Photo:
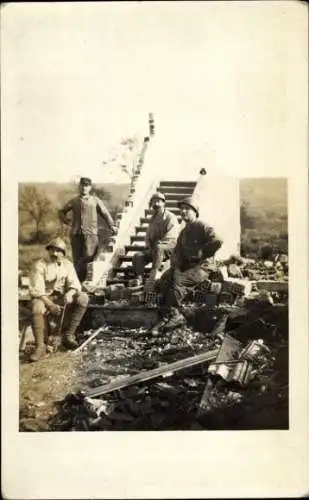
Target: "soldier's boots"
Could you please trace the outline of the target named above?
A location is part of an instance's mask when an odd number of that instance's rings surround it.
[[[75,334],[65,333],[63,339],[63,345],[68,349],[76,349],[79,345],[76,340]]]
[[[169,315],[165,315],[151,330],[152,337],[153,336],[158,336],[163,329],[164,325],[169,321]]]
[[[41,345],[36,346],[35,350],[30,356],[30,360],[33,362],[39,361],[46,353],[46,348],[45,344]]]
[[[160,322],[155,325],[152,329],[151,332],[153,336],[156,336],[160,334],[160,332],[167,331],[175,328],[182,325],[186,324],[186,320],[182,313],[176,308],[171,308],[170,313],[164,316],[163,317]]]
[[[44,342],[44,333],[45,325],[44,318],[43,314],[32,314],[32,326],[33,334],[35,339],[36,347],[34,351],[30,356],[30,361],[35,362],[42,358],[46,353],[46,346]]]
[[[79,345],[76,340],[75,334],[76,330],[80,323],[86,311],[86,307],[79,305],[74,304],[71,318],[70,323],[67,330],[63,333],[63,344],[65,348],[72,349],[76,349]]]
[[[170,330],[183,325],[186,324],[186,320],[183,314],[176,308],[172,308],[170,317],[167,323],[164,324],[164,330]]]

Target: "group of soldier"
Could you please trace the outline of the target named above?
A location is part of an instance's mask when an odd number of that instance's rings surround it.
[[[65,243],[60,237],[53,239],[46,247],[48,255],[46,259],[40,259],[34,263],[30,278],[30,288],[32,311],[32,327],[36,346],[30,361],[38,361],[46,352],[45,320],[47,315],[56,316],[63,315],[65,310],[67,318],[62,334],[63,346],[68,349],[77,349],[76,331],[88,307],[89,297],[82,287],[82,283],[86,278],[87,264],[96,259],[100,248],[98,230],[98,218],[103,217],[112,234],[117,234],[117,229],[109,212],[102,201],[92,192],[93,188],[91,179],[82,176],[79,185],[79,194],[67,203],[59,212],[59,218],[65,224],[71,224],[71,240],[73,263],[67,258],[67,251]],[[222,244],[212,228],[199,219],[199,208],[190,197],[179,202],[180,214],[185,227],[181,228],[176,215],[165,208],[165,197],[163,193],[157,192],[151,197],[150,204],[153,213],[146,232],[146,243],[144,251],[136,253],[133,258],[133,269],[138,282],[143,283],[145,264],[151,263],[150,275],[144,285],[147,290],[155,290],[162,298],[162,302],[167,306],[167,312],[153,329],[154,335],[165,329],[175,328],[184,324],[186,320],[181,312],[181,304],[187,292],[207,278],[209,259],[213,257]],[[169,267],[161,276],[162,263],[168,263]],[[71,221],[66,217],[71,212]]]

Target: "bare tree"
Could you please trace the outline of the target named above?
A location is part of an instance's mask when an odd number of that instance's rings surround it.
[[[106,160],[102,161],[102,165],[107,168],[111,171],[114,169],[119,169],[127,175],[130,180],[133,176],[135,171],[138,153],[140,146],[139,142],[138,137],[134,136],[132,137],[128,137],[122,138],[119,145],[112,150]]]
[[[52,210],[52,206],[51,201],[47,198],[45,194],[41,192],[39,188],[31,184],[22,186],[21,187],[19,199],[19,209],[34,225],[34,238],[37,242],[40,238],[40,232],[45,225],[47,219],[51,214]]]

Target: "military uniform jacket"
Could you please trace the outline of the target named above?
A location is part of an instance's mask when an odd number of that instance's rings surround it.
[[[59,212],[59,216],[63,223],[69,224],[69,222],[66,218],[66,214],[71,211],[72,213],[72,235],[81,234],[87,234],[98,235],[98,213],[104,219],[109,227],[110,229],[115,224],[109,212],[101,199],[94,195],[90,195],[88,196],[78,196],[69,201]]]
[[[73,289],[77,291],[81,291],[81,285],[73,265],[71,261],[65,258],[60,264],[55,262],[50,262],[43,259],[36,261],[33,266],[30,276],[30,293],[33,298],[39,298],[45,295],[51,295],[54,293],[65,294],[68,290]]]
[[[158,244],[170,246],[170,245],[175,244],[179,233],[179,224],[176,215],[171,212],[167,210],[164,210],[163,213],[154,214],[151,219],[149,223],[146,234],[146,246],[152,249]]]
[[[174,252],[172,256],[172,264],[182,270],[184,270],[206,263],[206,259],[213,257],[216,252],[221,246],[222,242],[216,235],[214,229],[203,222],[199,220],[193,222],[186,225],[184,229],[180,232]]]

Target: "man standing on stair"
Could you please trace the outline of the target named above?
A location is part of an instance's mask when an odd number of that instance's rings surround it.
[[[92,180],[86,177],[81,177],[79,185],[79,196],[72,199],[59,211],[59,218],[65,225],[71,225],[67,217],[68,212],[72,212],[72,227],[71,240],[73,259],[74,265],[79,279],[82,283],[86,278],[87,264],[95,259],[98,253],[99,247],[98,224],[98,214],[104,219],[113,235],[117,233],[117,229],[111,216],[101,199],[91,193],[92,189]]]
[[[39,260],[35,262],[30,276],[30,292],[32,299],[32,325],[36,346],[35,350],[31,357],[31,361],[36,361],[40,359],[46,351],[45,341],[45,317],[48,312],[53,316],[60,316],[65,305],[65,312],[70,315],[70,321],[68,326],[63,334],[63,343],[66,348],[73,349],[78,347],[75,337],[75,333],[78,326],[87,309],[89,299],[86,293],[81,292],[81,285],[77,276],[72,262],[65,257],[66,253],[66,246],[64,242],[61,238],[55,238],[46,247],[48,254],[48,258]],[[64,322],[61,320],[61,327]]]
[[[179,202],[179,207],[181,211],[181,216],[186,225],[179,235],[176,246],[171,256],[171,268],[163,274],[160,281],[157,285],[157,289],[162,294],[164,304],[169,307],[169,314],[153,329],[153,333],[157,334],[162,327],[169,329],[179,326],[185,323],[185,319],[180,311],[180,307],[185,296],[188,291],[207,279],[208,275],[207,269],[208,265],[207,259],[212,258],[222,245],[222,243],[215,233],[213,228],[207,225],[199,219],[199,210],[197,206],[190,197]]]
[[[179,232],[179,224],[176,215],[169,211],[165,207],[165,197],[163,193],[157,192],[151,198],[149,204],[154,213],[150,220],[146,233],[146,245],[144,251],[136,253],[133,257],[133,269],[138,279],[142,281],[145,265],[151,261],[152,267],[149,279],[146,283],[146,288],[150,290],[154,281],[157,277],[158,272],[163,262],[169,259],[176,243]]]

